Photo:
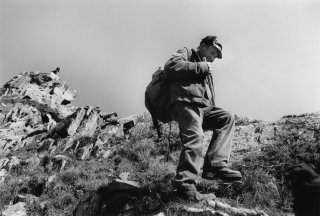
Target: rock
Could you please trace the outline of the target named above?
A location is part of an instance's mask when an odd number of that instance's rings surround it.
[[[78,108],[76,112],[71,115],[60,122],[48,132],[48,135],[43,139],[54,138],[54,139],[61,138],[64,138],[59,141],[65,145],[63,152],[68,150],[76,147],[78,142],[84,141],[84,139],[89,138],[93,140],[92,143],[96,143],[96,133],[98,133],[98,127],[101,120],[99,114],[100,110],[96,107],[87,106],[83,108]],[[59,143],[57,146],[61,146]]]
[[[1,215],[4,216],[27,216],[27,211],[25,207],[26,203],[22,202],[20,202],[16,203],[17,204],[7,206],[5,210],[3,210]]]
[[[129,181],[125,180],[115,179],[109,186],[110,190],[120,191],[127,190],[135,190],[140,189],[140,187],[139,183],[138,183],[134,181]]]
[[[91,150],[93,149],[93,144],[89,145],[83,147],[77,151],[76,155],[77,159],[81,160],[85,160],[89,158],[91,154]]]
[[[97,158],[108,158],[110,156],[111,152],[110,150],[105,150],[103,146],[102,145],[98,145],[96,144],[93,149],[91,153],[91,155],[92,155]]]
[[[59,170],[60,173],[63,169],[64,169],[67,164],[71,159],[68,157],[64,155],[56,155],[52,157],[53,169],[53,170],[55,169]]]
[[[61,119],[69,115],[74,112],[73,107],[67,105],[64,101],[72,101],[76,96],[76,91],[72,90],[56,75],[52,73],[28,72],[23,72],[8,82],[3,86],[9,90],[7,96],[17,95],[21,98],[25,98],[25,100],[33,101],[39,105],[43,105],[53,111],[55,115]]]
[[[191,216],[229,216],[228,214],[221,212],[214,211],[214,210],[209,208],[201,209],[192,207],[188,207],[184,209],[180,212],[184,215]]]
[[[3,158],[1,159],[0,160],[0,169],[5,168],[9,161],[9,159],[7,158]]]
[[[0,172],[0,186],[4,181],[5,179],[8,174],[8,171],[4,170],[6,169],[1,169]]]
[[[58,143],[58,141],[50,138],[49,139],[43,140],[43,141],[39,143],[39,146],[37,150],[39,153],[50,152],[50,154],[53,154],[54,152],[55,147]]]
[[[130,174],[129,172],[123,172],[125,173],[121,173],[119,176],[120,179],[126,181],[127,181]]]
[[[17,195],[14,199],[13,205],[14,204],[21,202],[26,203],[27,205],[31,204],[32,205],[40,205],[40,203],[39,198],[33,195],[29,194],[25,195]]]
[[[53,184],[54,180],[58,177],[56,176],[58,175],[55,174],[51,175],[48,179],[45,184],[45,188],[49,188],[49,187],[51,184],[52,182]]]
[[[123,130],[124,134],[130,133],[129,132],[129,130],[135,126],[137,122],[138,116],[136,115],[132,115],[124,118],[120,118],[119,120],[120,124],[124,125],[123,126]]]
[[[20,165],[20,160],[15,156],[13,156],[9,158],[4,158],[1,160],[0,161],[0,168],[6,169],[8,171],[12,170],[11,169]]]
[[[59,155],[51,156],[47,155],[43,157],[41,163],[44,167],[45,168],[45,172],[49,172],[54,170],[58,170],[60,172],[62,171],[71,159],[68,157],[63,155]]]
[[[97,138],[96,145],[99,145],[107,143],[111,137],[115,136],[118,137],[124,137],[123,128],[121,125],[117,124],[118,125],[106,125],[101,127],[99,134]]]
[[[229,205],[221,202],[219,201],[209,201],[208,204],[216,211],[222,213],[226,213],[227,215],[234,216],[269,216],[265,212],[261,210],[257,210],[242,208],[236,208]]]
[[[65,102],[68,101],[72,101],[76,96],[76,92],[70,89],[59,77],[52,73],[27,72],[23,72],[5,84],[0,92],[5,92],[5,94],[0,95],[1,113],[0,148],[0,154],[6,154],[27,145],[34,143],[34,139],[30,139],[30,137],[45,133],[53,127],[59,121],[74,113],[76,109]]]
[[[155,216],[165,216],[167,215],[163,212],[161,212],[154,215]]]
[[[63,151],[74,150],[80,149],[87,145],[105,145],[112,136],[124,137],[127,132],[135,125],[138,117],[133,115],[125,118],[119,118],[115,112],[109,113],[102,113],[98,107],[89,106],[76,108],[69,104],[76,96],[76,91],[72,90],[54,73],[27,72],[23,72],[5,84],[0,90],[0,117],[1,121],[0,134],[0,155],[5,155],[12,151],[35,143],[39,143],[38,153],[46,153],[48,150],[52,156],[57,149],[63,149]],[[107,148],[100,148],[95,151],[95,156],[106,158],[110,153]],[[83,149],[87,154],[89,146]]]

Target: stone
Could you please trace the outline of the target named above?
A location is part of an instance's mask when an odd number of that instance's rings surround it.
[[[77,151],[76,155],[77,159],[81,160],[85,160],[89,158],[91,154],[91,150],[93,149],[93,144],[89,145],[83,147]]]
[[[45,188],[49,188],[49,187],[54,181],[57,177],[57,176],[58,175],[54,174],[50,176],[46,182],[45,187]]]
[[[96,144],[93,148],[91,154],[92,155],[96,158],[108,158],[110,156],[111,152],[110,150],[105,150],[103,146],[102,145],[98,145]]]
[[[10,160],[6,167],[9,172],[11,169],[20,165],[20,161],[16,156],[12,156],[10,159]]]
[[[1,169],[0,172],[0,185],[4,182],[7,175],[8,175],[8,171],[4,169]]]
[[[123,180],[119,179],[116,179],[112,182],[111,182],[109,186],[110,190],[122,191],[125,190],[135,190],[140,189],[140,186],[138,182],[132,181]]]
[[[27,216],[27,211],[25,207],[26,203],[22,202],[20,202],[16,203],[17,204],[7,206],[6,209],[1,212],[1,215],[4,216]]]
[[[67,164],[71,159],[68,157],[64,155],[56,155],[52,157],[53,170],[54,169],[60,170],[58,171],[60,172],[64,169]]]
[[[154,215],[155,216],[165,216],[167,215],[163,212],[160,212]]]
[[[129,172],[123,172],[125,173],[121,173],[119,176],[120,179],[126,181],[127,181],[130,174]]]
[[[187,207],[180,212],[184,214],[182,215],[195,216],[228,216],[230,215],[222,212],[220,212],[216,211],[210,208],[205,208],[203,209],[191,207]]]
[[[31,204],[32,205],[40,205],[40,203],[39,198],[33,195],[29,194],[25,195],[17,195],[14,199],[14,203],[12,204],[15,204],[21,202],[26,203],[27,205]]]
[[[50,139],[43,140],[43,141],[39,143],[39,146],[37,150],[39,153],[44,152],[46,152],[50,150],[50,148],[51,150],[55,141],[54,139],[48,138]]]
[[[120,118],[119,120],[120,124],[124,125],[123,126],[123,130],[124,134],[130,133],[129,132],[129,130],[135,126],[137,122],[138,118],[138,116],[136,115],[132,115],[124,118]]]
[[[0,160],[0,169],[5,168],[8,163],[10,160],[7,158],[3,158],[1,159]]]

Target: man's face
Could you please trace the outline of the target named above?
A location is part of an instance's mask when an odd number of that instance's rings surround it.
[[[214,46],[210,45],[211,46],[206,45],[205,46],[201,46],[200,48],[200,52],[201,58],[206,57],[206,60],[209,62],[213,62],[214,60],[214,59],[218,57],[218,51]]]

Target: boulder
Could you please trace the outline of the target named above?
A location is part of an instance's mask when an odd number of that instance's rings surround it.
[[[1,212],[1,215],[4,216],[27,216],[27,211],[25,207],[26,203],[22,202],[20,202],[16,203],[17,204],[7,206],[6,209]]]
[[[69,105],[65,101],[72,101],[76,96],[76,92],[68,87],[58,76],[53,73],[23,72],[6,83],[0,90],[0,108],[1,112],[0,143],[0,155],[5,155],[24,146],[32,144],[37,140],[30,138],[45,133],[53,127],[55,126],[56,122],[65,118],[75,112],[76,108]]]

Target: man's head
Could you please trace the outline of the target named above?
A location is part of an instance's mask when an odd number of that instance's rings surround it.
[[[213,62],[215,58],[217,58],[221,59],[222,57],[222,45],[217,41],[217,37],[215,36],[206,36],[206,37],[202,39],[198,48],[198,52],[201,58],[205,57],[209,62]]]

